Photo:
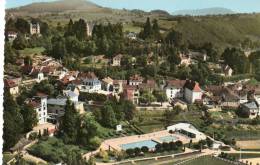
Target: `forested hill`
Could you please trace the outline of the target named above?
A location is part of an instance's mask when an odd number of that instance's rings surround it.
[[[246,39],[250,39],[257,48],[260,44],[260,14],[238,14],[236,15],[210,16],[196,17],[180,17],[178,18],[174,17],[171,19],[169,19],[166,21],[175,22],[174,28],[178,31],[182,33],[184,39],[192,43],[197,44],[208,42],[212,42],[216,45],[222,46],[226,46],[230,45],[234,46],[238,46]]]
[[[37,17],[41,20],[51,25],[56,26],[58,22],[62,25],[66,25],[70,18],[77,21],[80,17],[85,20],[97,21],[100,23],[109,22],[114,23],[121,22],[124,26],[124,31],[132,31],[139,32],[147,17],[151,19],[157,19],[162,33],[166,33],[172,28],[182,33],[184,40],[188,41],[193,44],[199,44],[207,42],[211,42],[215,45],[225,48],[227,46],[238,46],[247,39],[251,41],[258,47],[260,47],[260,14],[234,14],[222,15],[200,16],[193,17],[191,16],[172,16],[164,11],[156,10],[149,12],[134,10],[121,10],[106,8],[97,5],[85,0],[77,0],[73,1],[67,0],[62,0],[58,1],[45,3],[36,3],[21,7],[7,10],[7,15],[17,17]]]

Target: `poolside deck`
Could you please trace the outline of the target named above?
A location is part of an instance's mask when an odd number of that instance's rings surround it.
[[[133,143],[141,141],[150,140],[152,140],[159,143],[163,143],[162,142],[160,139],[160,138],[168,136],[172,136],[176,137],[176,138],[184,143],[189,143],[190,139],[190,138],[187,137],[180,134],[175,133],[171,134],[166,130],[162,130],[164,131],[159,131],[157,132],[140,135],[136,135],[132,136],[123,137],[112,139],[107,140],[102,143],[101,148],[108,151],[109,147],[116,150],[122,150],[122,149],[121,145],[129,143]],[[140,147],[142,147],[141,145]]]

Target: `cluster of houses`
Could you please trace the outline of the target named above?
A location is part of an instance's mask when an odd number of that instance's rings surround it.
[[[174,106],[177,105],[181,105],[187,108],[187,104],[198,103],[205,105],[209,108],[224,107],[233,108],[235,109],[240,107],[250,112],[250,117],[252,118],[260,115],[259,102],[260,104],[260,86],[252,86],[240,84],[236,84],[216,86],[212,85],[202,89],[199,84],[200,83],[190,80],[180,80],[176,79],[170,80],[166,80],[161,84],[156,83],[156,81],[151,79],[146,79],[137,74],[130,76],[128,80],[115,80],[110,77],[99,79],[94,72],[88,72],[70,71],[62,66],[60,62],[52,58],[45,56],[35,56],[32,64],[24,64],[23,60],[18,60],[19,65],[23,74],[23,79],[19,77],[6,76],[4,81],[5,83],[5,87],[9,89],[10,93],[16,97],[19,93],[19,88],[22,86],[30,88],[34,84],[50,78],[56,80],[58,86],[63,89],[60,95],[55,98],[51,98],[47,95],[41,94],[26,100],[27,103],[32,105],[39,115],[38,117],[39,125],[48,122],[56,122],[65,113],[64,109],[67,99],[69,99],[73,102],[75,107],[80,113],[84,113],[84,102],[78,100],[80,93],[96,93],[111,96],[121,97],[126,100],[130,101],[134,104],[139,105],[142,91],[148,91],[152,93],[156,90],[164,91],[167,97],[167,101]],[[121,64],[116,57],[114,64]]]

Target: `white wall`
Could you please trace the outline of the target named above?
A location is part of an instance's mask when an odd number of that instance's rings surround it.
[[[194,92],[187,88],[185,88],[185,92],[184,97],[185,95],[185,100],[189,103],[194,103],[196,99],[197,100],[200,100],[202,97],[202,92]]]

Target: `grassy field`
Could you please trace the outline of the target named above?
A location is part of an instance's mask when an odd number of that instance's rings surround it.
[[[236,145],[240,148],[246,150],[260,150],[260,140],[249,140],[247,141],[237,141]]]
[[[256,158],[260,158],[260,152],[258,153],[245,153],[241,154],[241,158],[243,159]],[[238,153],[232,154],[234,153],[230,154],[232,153],[228,154],[228,155],[233,157],[237,160],[240,159],[240,154]]]
[[[41,54],[45,49],[42,47],[37,47],[35,48],[27,48],[23,50],[20,50],[19,53],[23,56],[33,56],[35,54]]]
[[[182,165],[232,165],[232,164],[225,161],[220,160],[216,158],[208,156],[204,157],[201,157],[197,159],[190,161],[187,162]],[[163,165],[167,165],[169,164],[165,164]]]

